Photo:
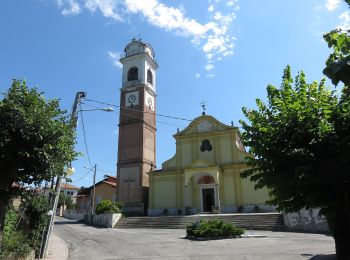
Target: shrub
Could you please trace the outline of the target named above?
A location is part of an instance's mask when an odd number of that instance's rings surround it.
[[[28,203],[26,208],[25,213],[29,218],[29,229],[31,230],[30,235],[30,242],[37,255],[39,253],[42,236],[44,230],[48,225],[50,218],[48,214],[50,207],[49,203],[46,197],[42,195],[33,194],[28,197],[24,203]]]
[[[18,215],[13,209],[9,209],[6,213],[3,232],[2,240],[0,244],[0,259],[6,259],[11,257],[16,259],[18,258],[27,256],[31,250],[31,246],[24,232],[15,230],[18,220]]]
[[[19,219],[19,215],[12,209],[7,210],[5,218],[4,229],[0,250],[0,259],[14,258],[16,259],[27,256],[31,250],[35,250],[36,255],[39,255],[40,246],[42,241],[42,235],[44,230],[47,226],[50,218],[47,214],[49,210],[49,202],[45,196],[31,193],[25,193],[23,196],[23,202],[24,208],[22,208],[26,217],[25,220]],[[22,224],[17,226],[17,224]]]
[[[14,209],[8,209],[6,213],[4,225],[3,232],[3,240],[5,241],[11,237],[16,227],[16,225],[18,220],[18,216]]]
[[[240,228],[235,227],[235,225],[231,223],[226,223],[221,220],[211,220],[207,221],[200,220],[193,222],[191,225],[187,226],[186,230],[187,236],[192,237],[214,238],[233,237],[240,237],[243,233],[244,235],[244,230]]]
[[[111,213],[120,213],[121,211],[121,210],[116,203],[111,202],[113,201],[107,200],[102,200],[97,206],[95,212],[96,214]]]
[[[3,238],[3,243],[1,243],[0,252],[0,259],[5,259],[12,258],[16,259],[27,256],[30,252],[32,249],[31,245],[28,242],[28,235],[27,233],[26,235],[24,231],[12,231],[11,236],[4,239]]]
[[[163,211],[163,215],[168,215],[169,213],[169,211],[166,207]]]
[[[240,213],[242,213],[244,209],[244,206],[243,205],[239,205],[237,208],[237,211]]]
[[[187,215],[191,215],[192,213],[192,207],[186,206],[185,209],[185,214]]]
[[[118,201],[114,203],[116,204],[115,205],[121,210],[123,209],[123,203],[119,201]]]

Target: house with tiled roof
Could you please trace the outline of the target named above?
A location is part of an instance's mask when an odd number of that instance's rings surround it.
[[[76,197],[80,188],[77,187],[68,183],[63,183],[65,184],[61,184],[61,188],[60,192],[63,193],[67,196],[71,196],[71,197],[73,201],[73,203],[76,203]]]
[[[100,201],[105,200],[109,200],[115,202],[116,200],[116,195],[117,181],[115,176],[113,176],[105,175],[103,180],[100,181],[95,184],[95,197],[93,194],[94,188],[93,190],[93,185],[88,188],[90,192],[89,194],[85,194],[77,195],[77,200],[76,207],[77,211],[82,212],[89,212],[91,209],[91,201],[94,196],[94,208],[97,208],[96,207]]]

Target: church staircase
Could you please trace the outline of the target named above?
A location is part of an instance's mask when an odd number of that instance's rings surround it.
[[[208,220],[212,220],[216,219],[225,221],[226,222],[234,223],[237,227],[241,227],[245,229],[262,230],[281,231],[285,230],[285,227],[283,218],[283,214],[277,213],[244,213],[240,214],[200,214],[185,216],[180,215],[174,216],[167,216],[145,217],[123,217],[114,228],[151,228],[174,229],[184,229],[188,225],[195,221],[201,219]]]

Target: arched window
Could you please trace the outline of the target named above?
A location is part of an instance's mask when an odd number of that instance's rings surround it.
[[[147,72],[147,82],[150,82],[148,83],[153,84],[153,77],[152,73],[150,69],[148,69]]]
[[[200,148],[201,152],[208,151],[212,151],[212,145],[211,145],[209,140],[206,139],[202,141],[202,144]]]
[[[136,67],[131,67],[128,72],[128,81],[138,80],[138,68]]]

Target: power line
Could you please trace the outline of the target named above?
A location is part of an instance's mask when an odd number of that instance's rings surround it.
[[[178,124],[170,123],[157,120],[157,124],[158,123],[171,126],[182,127],[186,127],[186,126]],[[121,106],[118,106],[111,104],[103,102],[95,101],[92,102],[98,102],[102,104],[116,107],[120,108],[119,107]],[[151,112],[142,111],[134,109],[128,108],[124,108],[126,109],[139,112],[148,113],[155,114]],[[119,112],[124,114],[124,115],[139,119],[142,119],[142,117],[135,116],[129,115],[121,111]],[[83,102],[84,106],[92,107],[97,108],[102,108],[97,106],[89,104]],[[117,113],[118,113],[118,111],[114,111]],[[89,101],[91,100],[86,100]]]
[[[125,109],[138,112],[154,114],[157,116],[169,118],[173,119],[186,121],[191,122],[194,120],[187,119],[185,118],[172,116],[163,114],[159,114],[151,112],[143,111],[136,109],[134,109],[126,107],[122,107],[124,109]],[[109,103],[103,102],[85,98],[84,100],[88,101],[102,104],[115,107],[118,108],[120,108],[121,107],[116,105]]]
[[[177,124],[170,123],[164,122],[158,120],[157,123],[168,125],[173,126],[181,127],[185,127],[185,126]],[[139,116],[135,115],[131,115],[121,111],[119,112],[124,114],[122,115],[125,115],[127,117],[134,118],[142,120],[143,118]]]
[[[114,172],[101,169],[97,168],[97,171],[99,171],[107,173],[114,174]]]
[[[90,170],[82,176],[76,180],[73,181],[73,183],[77,182],[84,178],[90,173],[92,169],[88,169]]]
[[[80,102],[79,105],[81,117],[82,124],[83,136],[85,147],[86,152],[88,160],[90,167],[92,167],[92,165],[88,149],[86,134],[84,122],[82,110]]]

